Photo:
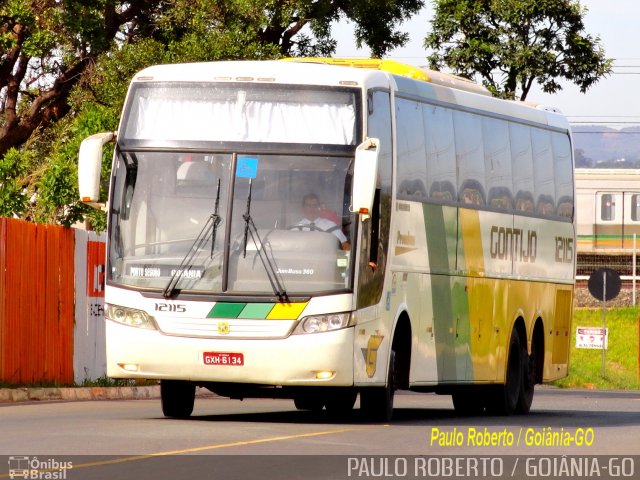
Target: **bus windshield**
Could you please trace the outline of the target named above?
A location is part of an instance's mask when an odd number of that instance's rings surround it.
[[[336,156],[285,154],[204,153],[145,151],[118,152],[115,169],[110,216],[110,261],[108,277],[110,282],[135,288],[156,289],[171,293],[177,290],[197,293],[280,294],[282,289],[289,295],[334,292],[352,288],[351,236],[352,216],[349,212],[352,161],[350,156]]]

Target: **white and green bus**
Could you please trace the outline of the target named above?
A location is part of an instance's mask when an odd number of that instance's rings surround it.
[[[454,408],[463,413],[528,413],[536,384],[567,376],[575,264],[573,157],[567,120],[552,109],[492,98],[484,89],[461,79],[380,60],[309,59],[294,61],[230,62],[153,66],[138,73],[131,83],[118,132],[93,135],[82,143],[79,162],[80,195],[86,203],[97,203],[103,144],[115,141],[108,207],[106,306],[107,372],[110,377],[160,380],[163,414],[184,418],[192,414],[197,385],[231,398],[292,398],[299,409],[350,412],[360,394],[360,409],[366,417],[387,421],[392,417],[394,392],[399,389],[452,395]]]

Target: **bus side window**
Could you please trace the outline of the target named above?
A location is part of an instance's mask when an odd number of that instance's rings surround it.
[[[523,212],[532,212],[535,210],[533,197],[530,192],[518,192],[516,196],[516,211]]]
[[[446,202],[454,202],[456,198],[455,189],[452,183],[447,181],[434,181],[431,186],[429,197]]]
[[[552,197],[548,195],[540,195],[536,209],[537,213],[538,213],[544,216],[551,216],[555,215],[555,209],[554,202]]]
[[[489,206],[496,209],[504,211],[511,211],[513,208],[513,201],[511,193],[506,187],[492,187],[489,192]]]
[[[460,193],[460,203],[468,205],[485,205],[485,196],[484,191],[482,185],[478,181],[474,180],[467,180],[463,182]]]

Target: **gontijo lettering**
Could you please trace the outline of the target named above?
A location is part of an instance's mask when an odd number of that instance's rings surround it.
[[[490,236],[490,250],[491,258],[503,260],[512,260],[518,262],[524,262],[535,263],[537,252],[537,240],[538,236],[536,230],[525,230],[517,228],[498,226],[492,226]]]

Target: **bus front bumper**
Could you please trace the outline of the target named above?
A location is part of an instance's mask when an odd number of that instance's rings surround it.
[[[115,378],[168,379],[187,380],[198,382],[221,382],[284,386],[352,386],[354,382],[353,367],[354,327],[314,334],[293,335],[279,339],[221,339],[199,338],[165,335],[155,330],[135,328],[106,320],[107,354],[107,376]]]

